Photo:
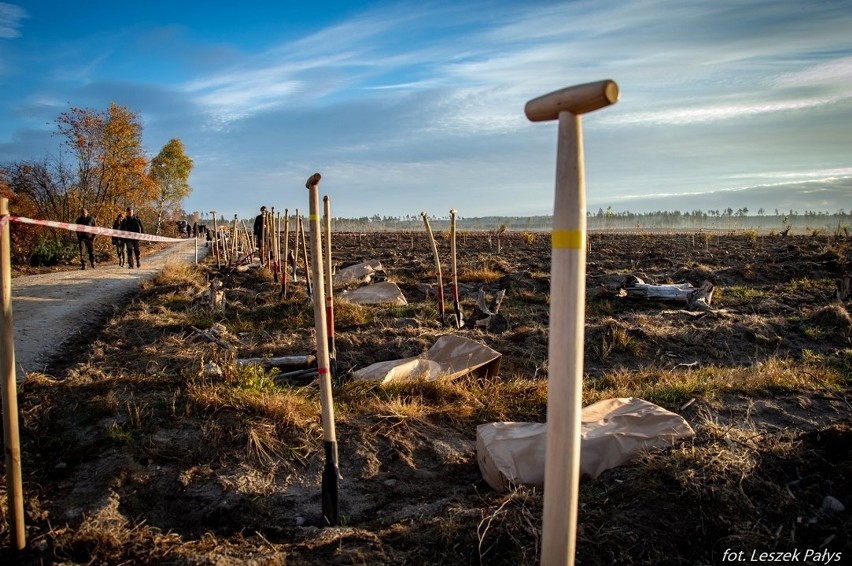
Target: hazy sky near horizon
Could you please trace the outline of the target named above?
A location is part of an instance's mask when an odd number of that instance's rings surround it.
[[[443,218],[452,207],[463,217],[552,213],[556,146],[556,123],[530,123],[523,114],[527,100],[563,87],[610,78],[621,86],[619,103],[583,117],[588,208],[637,211],[715,209],[849,211],[852,198],[852,0],[768,0],[505,1],[227,2],[62,2],[30,0],[0,3],[0,164],[59,156],[61,146],[54,120],[71,106],[104,110],[114,101],[141,116],[144,147],[152,157],[172,138],[180,138],[194,163],[186,209],[252,217],[261,205],[307,209],[306,178],[316,171],[323,173],[321,192],[330,196],[333,216],[416,215],[422,210]]]

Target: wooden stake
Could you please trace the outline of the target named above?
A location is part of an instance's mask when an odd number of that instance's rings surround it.
[[[273,275],[273,282],[277,283],[279,274],[278,271],[278,264],[277,260],[278,256],[277,241],[277,227],[275,221],[276,216],[274,206],[271,206],[268,218],[268,233],[270,261],[269,265]]]
[[[248,263],[253,263],[253,258],[255,250],[254,241],[254,237],[248,230],[245,220],[240,221],[241,231],[241,237],[243,242],[245,242],[244,251],[244,259],[247,259]]]
[[[294,227],[294,246],[293,279],[294,283],[298,282],[297,271],[299,259],[299,247],[300,243],[299,238],[300,217],[299,210],[295,208]]]
[[[264,253],[267,267],[271,270],[275,269],[272,263],[273,256],[272,247],[272,221],[271,223],[272,215],[272,209],[265,211],[263,226],[264,248]]]
[[[580,421],[582,406],[582,388],[585,292],[585,200],[581,129],[581,117],[563,111],[559,118],[559,133],[552,241],[551,291],[549,350],[547,432],[545,470],[546,477],[543,520],[548,527],[542,535],[546,542],[547,556],[543,545],[542,564],[573,564],[576,551],[576,521],[579,493]]]
[[[435,239],[426,212],[421,212],[432,249],[435,262],[437,279],[437,293],[439,312],[439,316],[442,326],[446,326],[446,320],[444,298],[444,292],[442,278],[442,273],[440,259]]]
[[[462,328],[464,324],[463,315],[460,307],[458,291],[458,286],[456,248],[456,222],[457,210],[453,209],[450,212],[450,235],[451,257],[452,281],[452,285],[453,303],[456,320],[456,328]]]
[[[283,299],[287,299],[287,290],[288,278],[287,267],[289,260],[289,210],[285,207],[284,220],[284,262],[284,266],[282,272],[282,287],[281,291]]]
[[[309,297],[313,297],[312,279],[310,265],[305,237],[305,232],[302,217],[299,215],[298,222],[298,226],[301,237],[303,256],[306,273],[306,289]]]
[[[552,242],[551,293],[549,345],[547,419],[545,466],[545,482],[541,564],[546,565],[573,565],[575,560],[580,456],[585,298],[586,236],[586,206],[581,114],[612,104],[619,98],[618,86],[613,81],[601,81],[560,90],[530,101],[525,106],[526,116],[533,121],[558,119],[558,140]]]
[[[212,241],[214,248],[214,253],[216,260],[218,270],[221,266],[220,262],[219,245],[219,235],[216,216],[217,211],[215,210],[209,211],[213,217],[214,231],[214,236]]]
[[[325,262],[326,267],[325,272],[328,279],[325,297],[325,304],[327,320],[329,353],[331,362],[330,365],[332,379],[336,379],[336,355],[335,338],[334,315],[333,292],[333,280],[331,250],[331,231],[330,200],[327,194],[323,199],[324,207],[325,241],[326,245]]]
[[[267,253],[266,232],[267,214],[265,209],[261,213],[261,218],[260,233],[258,239],[258,251],[261,267],[265,267],[267,264]]]
[[[238,232],[238,215],[235,213],[234,218],[232,231],[231,254],[231,260],[233,261],[233,265],[236,266],[238,262],[238,248],[237,246],[239,233]],[[231,265],[230,261],[228,265]]]
[[[322,411],[322,421],[326,461],[322,477],[322,512],[326,523],[331,526],[335,526],[339,523],[338,502],[338,478],[339,474],[337,444],[335,429],[329,358],[324,287],[321,233],[320,228],[318,186],[321,176],[316,172],[306,183],[309,193],[310,206],[309,217],[311,236],[311,250],[313,281],[316,288],[313,298],[316,338],[317,370],[320,388]]]
[[[11,542],[17,551],[24,550],[26,543],[24,519],[19,422],[12,308],[10,230],[8,222],[3,222],[0,232],[0,279],[2,287],[2,308],[3,316],[2,327],[3,331],[0,340],[0,373],[2,373],[2,404],[8,510],[8,518]],[[0,198],[0,219],[8,220],[9,212],[9,203],[7,198]]]
[[[273,238],[274,246],[275,270],[275,281],[278,282],[283,275],[281,260],[281,244],[280,240],[281,228],[281,215],[279,211],[276,215],[274,222],[274,240]]]

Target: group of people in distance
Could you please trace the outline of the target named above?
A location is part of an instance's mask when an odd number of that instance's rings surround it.
[[[124,266],[126,260],[128,268],[133,268],[135,259],[135,267],[140,268],[140,254],[139,239],[112,237],[112,242],[116,249],[120,266]],[[128,232],[141,233],[145,232],[141,219],[135,215],[132,207],[128,207],[125,214],[119,213],[113,224],[113,228]]]
[[[113,236],[112,240],[119,262],[119,266],[124,266],[126,261],[128,268],[134,268],[134,259],[136,268],[140,268],[140,258],[141,254],[138,239],[122,238]],[[145,233],[141,219],[135,215],[133,207],[127,207],[126,213],[119,213],[112,225],[113,229],[137,233]],[[93,243],[95,234],[84,232],[77,232],[79,251],[82,271],[86,269],[86,261],[87,257],[91,268],[95,268]],[[75,223],[86,226],[96,226],[95,220],[84,206]]]

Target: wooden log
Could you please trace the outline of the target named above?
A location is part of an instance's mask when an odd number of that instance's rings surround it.
[[[297,380],[313,379],[318,376],[318,371],[316,367],[298,370],[282,373],[275,376],[277,380],[287,379],[290,380]]]

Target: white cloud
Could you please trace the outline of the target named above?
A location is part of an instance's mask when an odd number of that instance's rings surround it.
[[[303,99],[315,105],[344,98],[357,98],[360,92],[391,90],[407,93],[440,88],[446,95],[440,106],[433,108],[445,114],[424,122],[455,131],[468,127],[471,135],[478,131],[507,130],[506,125],[523,123],[516,118],[529,93],[554,87],[551,77],[567,64],[564,40],[581,25],[564,17],[558,31],[544,34],[536,23],[549,18],[552,9],[538,9],[528,16],[521,10],[505,8],[487,15],[452,7],[401,5],[370,12],[296,40],[282,43],[246,60],[244,64],[184,85],[185,91],[197,95],[199,103],[221,124],[249,117],[259,112],[283,105],[301,105]],[[482,26],[483,20],[504,22],[505,32]],[[466,31],[445,38],[447,24]],[[477,103],[477,91],[487,100]],[[505,44],[506,36],[512,36],[513,44]],[[521,25],[525,17],[533,21]],[[495,111],[495,102],[503,107]]]
[[[17,5],[0,2],[0,38],[5,39],[13,39],[21,36],[20,29],[22,26],[22,20],[29,16],[24,9]]]
[[[835,96],[821,96],[782,101],[735,104],[727,104],[711,105],[694,108],[685,108],[646,112],[634,112],[601,118],[600,123],[614,125],[632,125],[643,124],[666,125],[685,125],[689,124],[713,122],[763,114],[798,111],[837,103],[852,98],[852,90]]]
[[[192,81],[183,86],[184,91],[198,95],[198,101],[219,124],[225,124],[280,106],[304,103],[293,95],[304,94],[303,99],[316,101],[359,83],[364,75],[386,72],[387,68],[406,64],[406,59],[398,55],[384,56],[375,52],[382,44],[381,36],[395,25],[413,17],[387,13],[363,16],[326,28],[302,38],[281,43],[247,59],[244,63],[208,77]]]
[[[843,177],[852,177],[852,168],[833,168],[831,169],[825,169],[801,171],[784,171],[766,172],[744,175],[732,175],[727,178],[731,179],[742,178],[759,178],[782,179],[788,180],[792,179],[803,180],[830,180]]]
[[[847,56],[842,58],[823,62],[800,71],[782,74],[777,80],[777,84],[784,87],[793,86],[807,86],[829,84],[847,85],[852,84],[852,56]]]

